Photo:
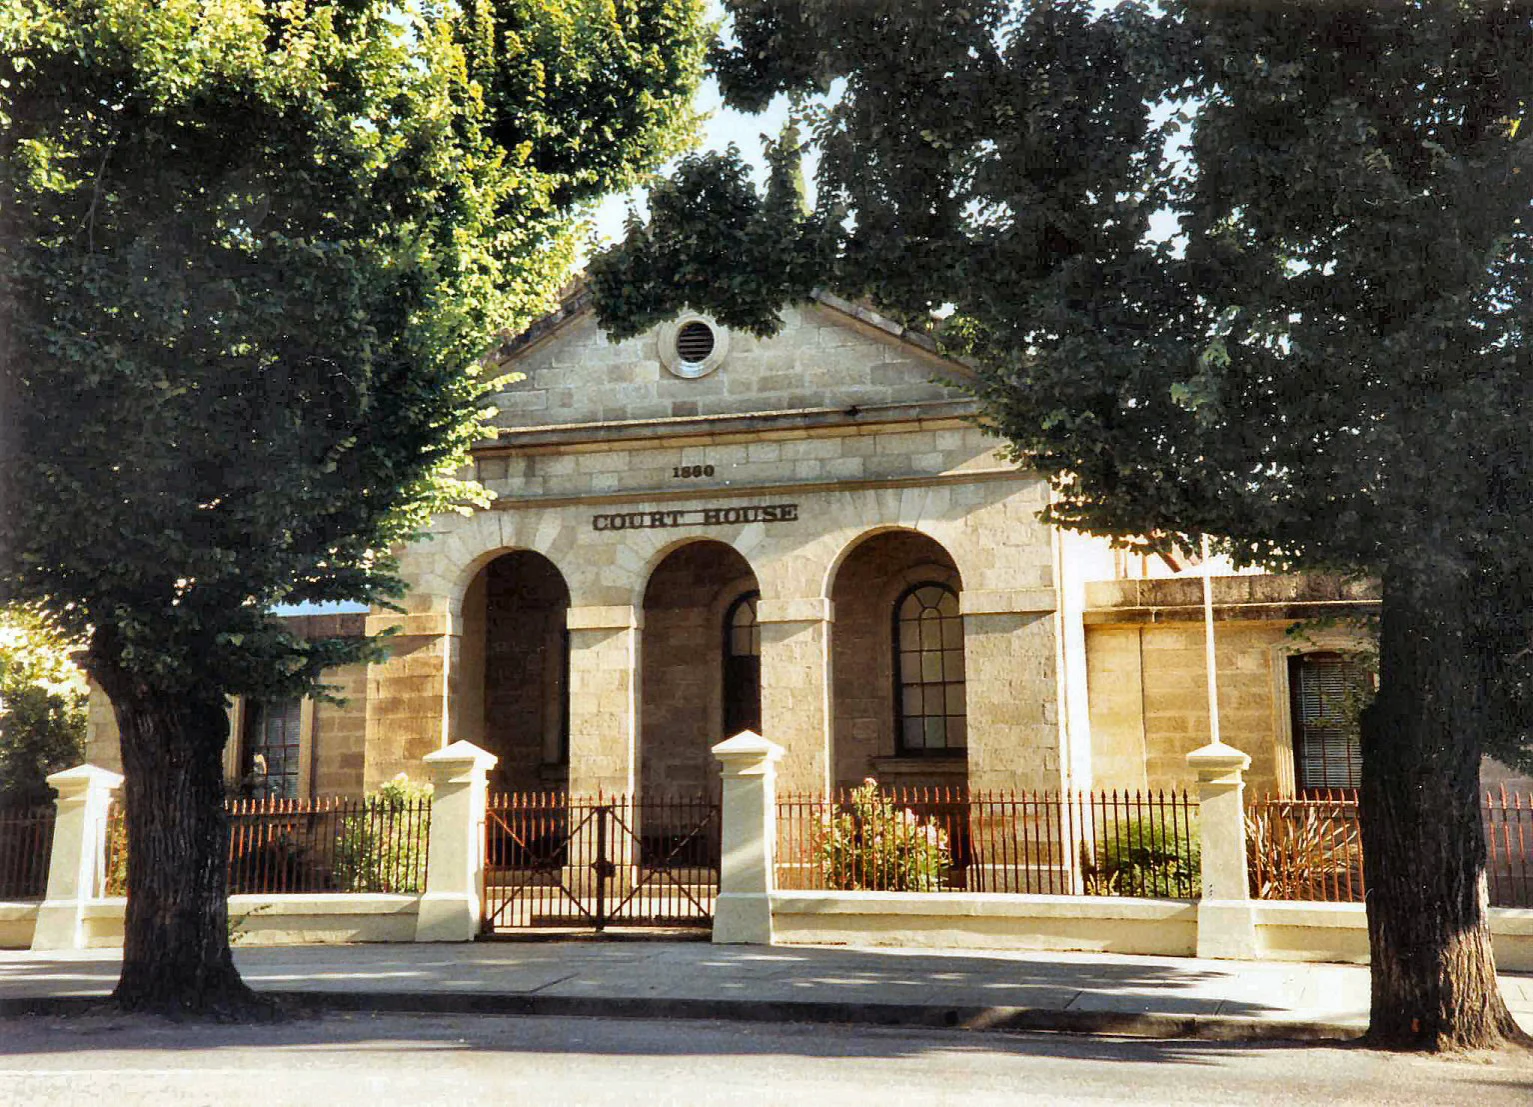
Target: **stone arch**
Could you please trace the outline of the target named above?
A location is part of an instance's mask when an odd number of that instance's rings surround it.
[[[717,772],[710,748],[724,737],[724,615],[739,597],[760,587],[750,563],[731,544],[701,537],[667,545],[667,552],[653,562],[644,581],[638,748],[638,782],[641,795],[695,795],[713,791]]]
[[[942,543],[924,532],[909,527],[882,527],[864,532],[846,546],[836,560],[828,592],[835,614],[831,650],[833,705],[833,778],[844,787],[871,775],[889,785],[964,787],[967,782],[967,741],[963,723],[953,726],[953,747],[906,746],[896,727],[901,714],[901,658],[896,647],[896,603],[916,585],[937,584],[958,598],[964,585],[955,560]],[[956,666],[957,696],[964,699],[961,647],[955,660],[949,651],[948,663]]]
[[[911,534],[925,539],[937,550],[941,551],[940,563],[950,566],[952,571],[961,578],[957,560],[949,548],[949,543],[925,527],[895,523],[871,527],[858,531],[842,543],[826,563],[822,574],[820,595],[827,599],[832,599],[836,580],[845,562],[860,548],[883,535],[894,534]]]
[[[586,589],[581,569],[573,553],[581,536],[578,528],[562,521],[556,526],[535,525],[537,518],[507,511],[481,511],[426,542],[416,543],[407,549],[402,570],[411,584],[410,596],[430,600],[437,610],[445,610],[454,625],[461,625],[467,592],[487,565],[505,554],[520,551],[537,553],[552,563],[564,579],[576,605]],[[412,573],[413,561],[419,557],[428,568],[423,573]]]
[[[653,548],[644,553],[632,578],[633,588],[632,603],[636,610],[642,610],[655,572],[670,558],[686,547],[701,544],[710,544],[728,548],[755,577],[761,578],[756,566],[738,540],[711,534],[695,534],[666,539],[664,531],[635,531],[634,535],[652,536]]]
[[[481,557],[458,602],[459,614],[458,656],[451,684],[455,735],[488,749],[500,759],[491,777],[495,788],[520,791],[567,789],[569,774],[569,639],[566,625],[571,593],[567,579],[551,559],[532,549],[502,549]]]

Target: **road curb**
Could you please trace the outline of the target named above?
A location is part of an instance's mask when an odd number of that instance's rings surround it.
[[[1225,1042],[1348,1041],[1362,1036],[1364,1029],[1356,1024],[1313,1021],[1279,1021],[1230,1016],[984,1006],[644,997],[587,997],[509,993],[378,992],[357,993],[314,990],[262,990],[265,994],[297,1007],[333,1011],[429,1014],[462,1014],[784,1022],[985,1031],[1040,1032],[1082,1035]],[[107,1008],[107,996],[0,998],[0,1017],[27,1015],[76,1016]]]

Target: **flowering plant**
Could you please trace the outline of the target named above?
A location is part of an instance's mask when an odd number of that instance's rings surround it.
[[[937,825],[922,821],[912,810],[895,807],[888,798],[879,794],[877,781],[870,777],[851,793],[847,810],[823,814],[815,838],[815,858],[829,888],[842,890],[937,891],[950,860],[946,834]]]

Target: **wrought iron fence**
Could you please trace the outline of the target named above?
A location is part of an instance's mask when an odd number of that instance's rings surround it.
[[[779,800],[776,876],[779,889],[854,889],[945,892],[972,891],[1068,895],[1077,894],[1189,899],[1201,894],[1196,803],[1183,791],[1025,792],[863,787],[829,795],[786,795]]]
[[[1509,792],[1504,786],[1485,796],[1483,814],[1487,843],[1487,875],[1490,902],[1492,906],[1533,908],[1533,795]]]
[[[1260,899],[1362,902],[1365,890],[1356,790],[1336,789],[1299,798],[1272,796],[1257,797],[1248,804],[1245,817],[1248,870],[1252,897]]]
[[[429,852],[430,798],[395,801],[373,798],[363,800],[321,797],[307,800],[257,799],[228,801],[226,809],[229,825],[228,889],[230,894],[424,892]],[[121,806],[115,804],[109,814],[104,887],[106,895],[125,895],[127,844]]]
[[[38,806],[16,807],[0,807],[0,900],[41,899],[46,893],[56,811],[53,804]]]
[[[1337,789],[1294,798],[1264,796],[1249,803],[1246,815],[1248,862],[1252,894],[1255,898],[1331,902],[1363,902],[1366,893],[1357,791],[1353,789]],[[1533,907],[1533,797],[1502,789],[1484,794],[1481,809],[1487,847],[1487,883],[1491,907]]]
[[[718,887],[720,856],[719,800],[714,796],[571,796],[558,792],[490,794],[487,807],[483,930],[487,933],[544,927],[671,926],[705,925],[710,921]]]

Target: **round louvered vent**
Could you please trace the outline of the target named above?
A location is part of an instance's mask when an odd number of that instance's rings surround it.
[[[661,324],[657,330],[658,353],[661,363],[671,375],[685,379],[696,379],[712,373],[723,363],[729,352],[730,340],[729,331],[694,311],[685,311],[675,320]]]
[[[698,320],[693,320],[682,326],[677,333],[676,347],[680,360],[690,365],[701,365],[713,353],[715,346],[714,330],[705,322]]]

